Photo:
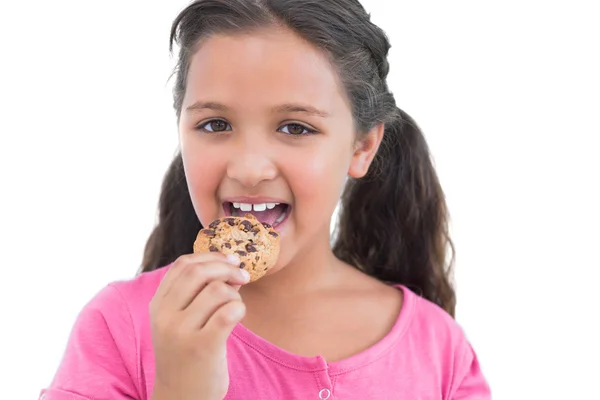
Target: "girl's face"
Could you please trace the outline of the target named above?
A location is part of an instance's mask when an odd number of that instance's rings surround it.
[[[334,70],[323,55],[314,47],[291,32],[284,30],[273,30],[254,34],[229,36],[217,35],[206,39],[191,60],[179,126],[181,148],[185,171],[194,208],[204,227],[219,216],[253,214],[261,221],[271,224],[281,234],[281,252],[276,270],[289,263],[301,252],[313,247],[317,237],[328,241],[330,220],[342,190],[347,175],[359,177],[365,174],[381,138],[382,127],[366,137],[371,139],[357,142],[350,108]]]

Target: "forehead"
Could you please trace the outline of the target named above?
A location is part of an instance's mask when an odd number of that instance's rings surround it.
[[[270,106],[274,104],[295,101],[305,103],[334,112],[338,108],[345,105],[345,96],[334,69],[326,57],[320,50],[290,31],[279,29],[272,29],[248,34],[226,35],[216,35],[204,40],[197,51],[192,57],[187,80],[186,94],[183,105],[200,99],[223,102],[234,106],[248,104]]]

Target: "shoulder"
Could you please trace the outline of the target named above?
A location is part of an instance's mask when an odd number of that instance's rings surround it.
[[[436,304],[431,301],[420,296],[405,286],[397,285],[403,292],[404,303],[402,311],[404,315],[406,324],[406,333],[415,337],[420,345],[438,348],[440,351],[459,350],[463,347],[466,341],[466,337],[462,328],[456,320],[444,310]]]
[[[455,319],[443,309],[439,306],[431,301],[425,298],[403,285],[396,286],[401,290],[407,303],[406,307],[411,307],[411,324],[413,329],[417,329],[426,331],[422,333],[433,332],[442,333],[453,336],[462,334],[462,329]]]
[[[404,337],[414,350],[420,354],[427,354],[428,367],[438,371],[440,377],[445,384],[445,391],[449,398],[489,399],[489,387],[481,371],[477,356],[460,324],[444,310],[434,303],[418,295],[404,286],[400,286],[404,294],[404,301],[403,308],[405,327]],[[419,356],[420,361],[425,359]]]
[[[156,271],[141,274],[132,279],[113,282],[105,286],[89,300],[80,312],[74,324],[61,362],[50,387],[44,392],[62,399],[67,393],[72,394],[104,393],[111,398],[140,398],[140,393],[144,393],[145,387],[140,365],[140,357],[147,360],[140,352],[142,345],[141,340],[145,340],[146,331],[145,327],[149,319],[148,305],[166,272],[166,266]]]
[[[117,293],[122,300],[132,304],[143,303],[147,303],[152,299],[162,280],[170,268],[171,266],[169,265],[153,271],[142,273],[131,279],[126,280],[114,281],[108,284],[106,288],[111,288]]]
[[[165,266],[154,271],[142,273],[133,278],[125,280],[113,281],[104,286],[84,307],[79,318],[96,317],[96,321],[100,315],[104,322],[109,325],[113,322],[132,324],[137,320],[148,314],[148,308],[149,304],[170,266]]]

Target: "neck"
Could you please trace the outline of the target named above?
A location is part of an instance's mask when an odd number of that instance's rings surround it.
[[[339,282],[341,273],[346,269],[345,264],[336,258],[331,249],[329,232],[327,231],[301,249],[293,260],[278,271],[240,289],[241,294],[259,295],[265,297],[281,298],[306,294],[331,287]]]

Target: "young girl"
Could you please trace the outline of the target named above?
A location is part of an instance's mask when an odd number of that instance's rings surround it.
[[[357,0],[196,0],[174,20],[170,40],[180,45],[174,95],[181,149],[165,177],[160,200],[160,221],[148,240],[141,274],[132,280],[109,284],[83,309],[73,329],[63,361],[50,387],[41,393],[45,400],[150,399],[154,400],[327,399],[421,399],[470,400],[490,399],[490,392],[468,340],[453,319],[455,296],[449,277],[451,262],[445,201],[423,136],[414,121],[398,108],[386,84],[388,41]],[[238,261],[216,253],[190,255],[197,232],[216,218],[248,211],[273,226],[281,235],[281,250],[277,264],[261,279],[250,284]],[[341,204],[336,236],[330,241],[330,221],[341,195]]]

